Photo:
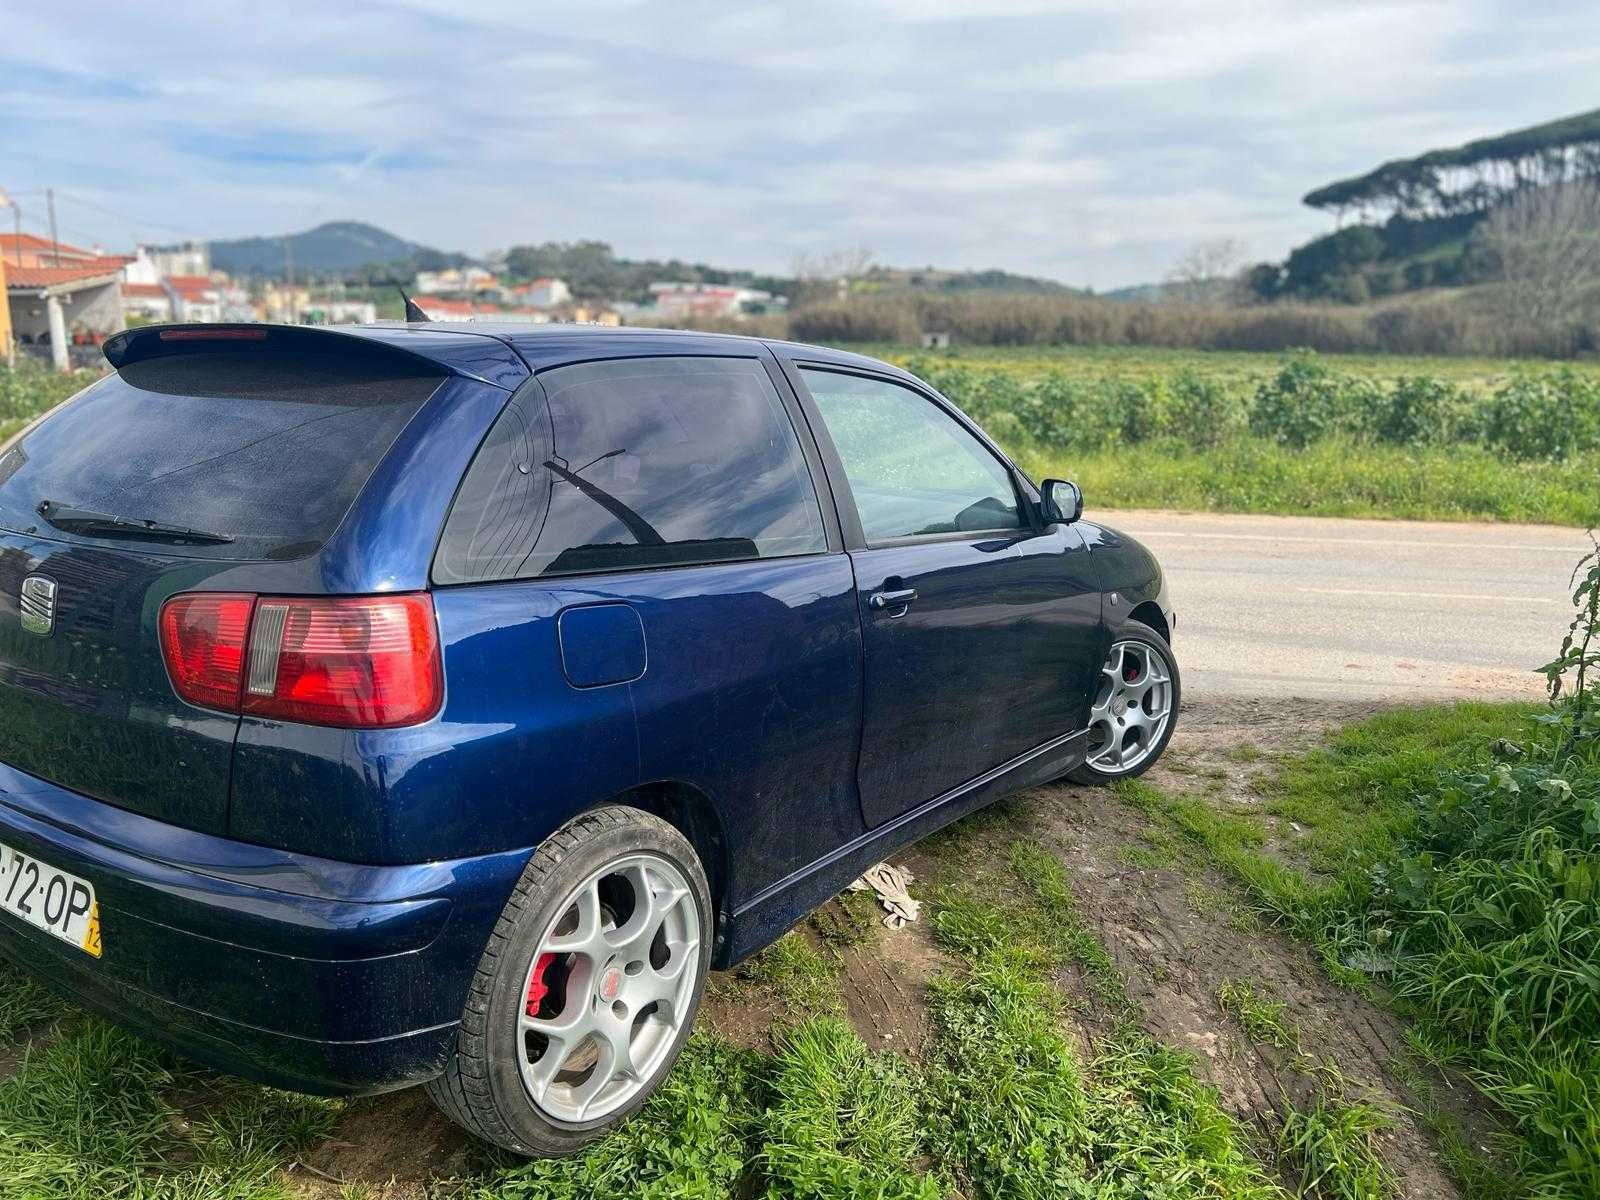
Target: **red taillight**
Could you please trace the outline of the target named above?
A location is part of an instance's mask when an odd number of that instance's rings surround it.
[[[358,598],[306,598],[181,596],[169,601],[162,615],[163,648],[179,694],[195,704],[277,720],[352,728],[381,728],[418,724],[436,714],[443,698],[437,634],[431,599],[426,593]],[[241,639],[231,660],[218,656],[218,670],[231,665],[232,677],[202,698],[182,685],[178,664],[185,660],[183,624],[170,616],[220,599],[244,604],[248,640]]]
[[[197,706],[236,712],[239,708],[246,645],[255,597],[233,594],[194,594],[175,597],[164,606],[159,619],[162,649],[174,688],[182,698]]]

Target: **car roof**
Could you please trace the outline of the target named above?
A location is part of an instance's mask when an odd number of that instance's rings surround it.
[[[516,322],[426,323],[381,322],[368,325],[339,327],[341,331],[381,341],[398,348],[414,349],[428,357],[448,341],[456,341],[457,353],[471,353],[486,338],[493,338],[514,350],[534,372],[566,363],[599,359],[690,353],[696,354],[739,353],[741,348],[765,346],[802,361],[872,370],[911,379],[910,375],[899,368],[866,355],[826,347],[733,334],[661,328],[550,323],[534,325]],[[418,341],[428,343],[428,350],[417,345]]]

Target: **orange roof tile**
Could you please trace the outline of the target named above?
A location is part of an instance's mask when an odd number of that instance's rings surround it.
[[[106,277],[115,278],[119,267],[89,264],[54,267],[28,267],[6,266],[5,277],[8,289],[22,288],[49,287],[80,280],[84,281]]]
[[[0,233],[0,250],[15,251],[15,250],[53,252],[58,248],[61,254],[81,258],[96,258],[95,252],[64,243],[53,243],[49,239],[30,234]]]

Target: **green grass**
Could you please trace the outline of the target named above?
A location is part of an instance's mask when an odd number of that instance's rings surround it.
[[[1555,735],[1527,705],[1460,704],[1390,713],[1347,727],[1322,748],[1286,761],[1268,800],[1268,816],[1296,822],[1305,832],[1288,852],[1272,845],[1262,819],[1217,813],[1193,797],[1170,797],[1138,781],[1120,786],[1122,799],[1173,824],[1243,888],[1260,912],[1315,944],[1334,977],[1363,987],[1373,981],[1414,1024],[1412,1041],[1435,1061],[1463,1071],[1501,1112],[1514,1138],[1507,1144],[1509,1194],[1549,1197],[1600,1193],[1600,747],[1583,743],[1570,758],[1554,759]],[[1487,1178],[1459,1139],[1451,1154],[1459,1178]],[[1332,1111],[1320,1114],[1321,1126],[1341,1128]]]
[[[707,1035],[693,1036],[671,1074],[637,1117],[581,1155],[567,1159],[519,1162],[506,1158],[501,1166],[487,1168],[467,1183],[462,1192],[471,1200],[547,1200],[625,1196],[646,1200],[719,1200],[730,1195],[749,1172],[758,1151],[767,1065],[758,1055],[732,1049]]]
[[[1285,1116],[1278,1146],[1286,1161],[1300,1172],[1300,1194],[1330,1200],[1389,1200],[1400,1196],[1400,1185],[1379,1154],[1375,1144],[1377,1135],[1393,1126],[1388,1116],[1374,1105],[1359,1101],[1352,1102],[1322,1097],[1303,1109],[1291,1108]]]
[[[48,989],[0,957],[0,968],[7,976],[5,983],[0,988],[0,1047],[8,1046],[21,1034],[30,1028],[65,1015],[72,1010],[61,999]]]
[[[1071,477],[1083,487],[1091,509],[1159,508],[1355,517],[1524,521],[1583,526],[1600,522],[1600,371],[1591,364],[1558,368],[1508,360],[1214,353],[1198,351],[1063,347],[1058,349],[966,350],[953,354],[890,355],[926,377],[975,417],[1036,477]]]
[[[1137,383],[1191,369],[1242,393],[1251,391],[1277,373],[1285,355],[1278,352],[1215,351],[1153,347],[1107,346],[998,347],[964,346],[941,352],[913,351],[902,346],[866,345],[856,349],[904,366],[932,360],[1006,372],[1024,380],[1052,371],[1062,371],[1084,379]],[[1325,353],[1319,356],[1341,374],[1388,384],[1406,376],[1429,375],[1478,393],[1492,390],[1518,372],[1550,368],[1545,360],[1455,356]],[[1600,377],[1600,364],[1576,363],[1575,368]]]
[[[981,898],[967,885],[940,895],[935,906],[935,937],[969,964],[967,975],[943,982],[933,996],[940,1062],[936,1092],[947,1097],[936,1123],[946,1159],[957,1163],[956,1180],[971,1184],[965,1193],[986,1196],[1225,1196],[1251,1200],[1282,1195],[1238,1124],[1223,1111],[1213,1090],[1199,1081],[1190,1058],[1161,1045],[1142,1031],[1115,964],[1084,923],[1059,860],[1037,843],[1019,840],[1011,849],[1012,886],[989,886]],[[1052,974],[1068,963],[1078,966],[1115,1023],[1113,1031],[1084,1062],[1062,1032]],[[999,1095],[1004,1104],[974,1105],[974,1094]]]
[[[285,1159],[325,1130],[334,1108],[323,1101],[225,1081],[183,1063],[103,1022],[81,1019],[28,1058],[22,1070],[0,1082],[0,1196],[40,1200],[96,1200],[110,1195],[174,1200],[249,1197],[288,1197],[278,1174]],[[185,1097],[202,1101],[191,1114],[178,1105]]]
[[[1283,1000],[1266,994],[1254,981],[1227,979],[1218,988],[1218,1002],[1239,1024],[1248,1037],[1257,1044],[1270,1045],[1286,1051],[1297,1051],[1301,1043],[1300,1030],[1287,1014],[1287,1005]]]
[[[1576,459],[1563,463],[1517,463],[1505,461],[1478,447],[1403,447],[1321,442],[1299,449],[1248,437],[1202,452],[1174,443],[1156,442],[1089,449],[1052,449],[1001,437],[1033,478],[1070,478],[1081,486],[1090,510],[1136,508],[1430,520],[1492,520],[1584,526],[1600,523],[1600,474],[1593,459]]]
[[[944,1194],[937,1180],[915,1164],[923,1158],[923,1082],[901,1058],[870,1053],[847,1022],[831,1017],[810,1020],[780,1037],[769,1083],[770,1103],[761,1122],[763,1138],[761,1160],[768,1182],[768,1195],[814,1200],[845,1197],[881,1200],[936,1200]]]

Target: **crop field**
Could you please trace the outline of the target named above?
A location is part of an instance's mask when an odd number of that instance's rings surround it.
[[[1557,366],[1510,360],[1256,354],[1179,350],[1059,347],[889,355],[931,382],[974,416],[1034,474],[1075,479],[1095,508],[1139,507],[1335,516],[1524,521],[1588,526],[1600,521],[1600,371],[1588,364]]]

